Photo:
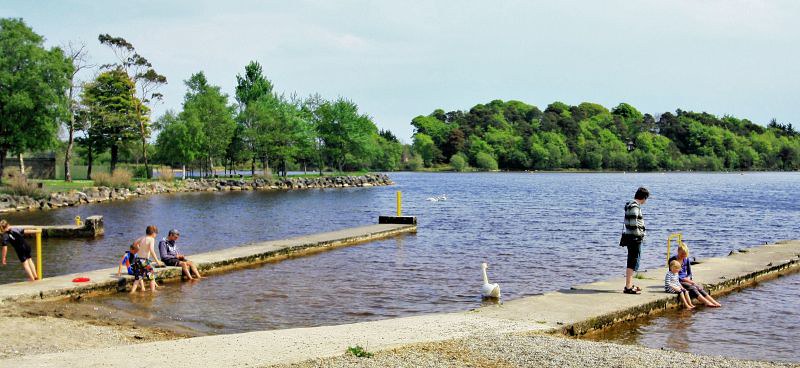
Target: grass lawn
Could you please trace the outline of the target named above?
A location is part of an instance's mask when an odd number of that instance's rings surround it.
[[[92,187],[94,184],[92,180],[75,180],[71,182],[66,182],[62,180],[43,180],[33,179],[29,182],[38,183],[43,183],[43,189],[48,192],[56,192],[73,190],[80,190],[88,187]]]

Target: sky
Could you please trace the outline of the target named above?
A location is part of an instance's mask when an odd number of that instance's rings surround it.
[[[73,42],[86,43],[92,64],[113,63],[113,54],[96,40],[101,32],[125,38],[168,79],[163,102],[154,108],[155,117],[170,109],[179,110],[186,90],[183,81],[195,72],[204,71],[210,82],[219,86],[232,97],[237,76],[251,59],[259,62],[278,92],[303,96],[317,92],[327,99],[350,98],[382,128],[392,130],[402,141],[410,142],[413,131],[410,120],[438,109],[461,110],[496,99],[524,101],[543,109],[554,100],[576,105],[584,101],[600,103],[610,108],[624,101],[651,115],[678,109],[733,115],[765,125],[771,119],[800,126],[800,1],[709,0],[463,1],[233,1],[95,1],[1,0],[0,17],[21,17],[53,47]]]

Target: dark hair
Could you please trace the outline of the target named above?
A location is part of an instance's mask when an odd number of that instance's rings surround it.
[[[635,199],[640,200],[644,200],[648,199],[650,195],[649,191],[645,188],[644,187],[640,187],[636,192],[634,198]]]
[[[148,225],[146,229],[146,235],[158,234],[158,228],[154,225]]]

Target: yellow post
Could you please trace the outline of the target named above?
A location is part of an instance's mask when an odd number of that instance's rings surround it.
[[[77,226],[81,226],[82,224],[81,218],[80,216],[76,216],[75,219],[75,225]]]
[[[667,248],[666,259],[667,267],[669,267],[669,259],[671,256],[671,240],[675,238],[676,238],[679,246],[682,242],[682,233],[673,233],[668,236],[667,243]]]
[[[38,228],[39,229],[26,229],[24,233],[28,234],[32,233],[35,234],[36,250],[36,259],[37,257],[36,266],[39,279],[42,279],[43,275],[42,266],[42,229]]]
[[[402,195],[401,191],[397,191],[396,194],[396,201],[397,213],[397,217],[402,216]]]
[[[36,234],[36,243],[37,261],[37,265],[38,279],[42,280],[43,276],[42,261],[42,237],[41,228]]]

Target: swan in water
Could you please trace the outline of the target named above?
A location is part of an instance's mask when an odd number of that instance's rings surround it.
[[[481,295],[484,299],[488,298],[499,299],[501,295],[499,285],[496,283],[490,285],[486,271],[488,267],[487,263],[483,262],[481,266],[483,275],[483,284],[481,288]]]
[[[429,197],[425,200],[429,201],[434,202],[442,201],[446,201],[447,199],[447,198],[446,194],[442,194],[441,196]]]

